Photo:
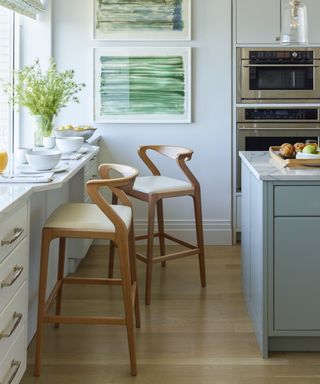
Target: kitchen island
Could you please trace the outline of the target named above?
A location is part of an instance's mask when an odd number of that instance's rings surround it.
[[[268,152],[240,152],[241,168],[242,216],[241,220],[242,230],[241,240],[242,254],[243,291],[247,307],[254,326],[258,343],[263,357],[268,357],[269,351],[320,351],[320,259],[319,255],[320,223],[320,168],[281,168],[271,159]]]

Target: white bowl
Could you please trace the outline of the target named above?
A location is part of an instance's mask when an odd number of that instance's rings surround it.
[[[26,156],[27,160],[33,169],[41,171],[45,171],[50,170],[56,166],[59,162],[61,157],[61,153],[60,151],[52,150],[36,150],[26,154]]]
[[[54,133],[55,137],[83,137],[85,141],[89,139],[94,133],[96,130],[96,128],[90,126],[86,126],[84,125],[82,126],[75,127],[72,129],[61,129],[55,128]]]
[[[82,145],[84,141],[84,137],[65,137],[63,138],[56,138],[56,145],[61,152],[63,153],[76,152]]]

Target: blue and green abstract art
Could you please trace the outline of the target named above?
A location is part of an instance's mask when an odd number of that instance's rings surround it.
[[[95,19],[95,37],[99,39],[105,39],[116,40],[120,39],[129,40],[140,39],[144,40],[155,39],[190,39],[190,12],[191,0],[96,0]]]
[[[96,53],[96,121],[115,122],[190,122],[190,48],[184,48],[97,48]]]

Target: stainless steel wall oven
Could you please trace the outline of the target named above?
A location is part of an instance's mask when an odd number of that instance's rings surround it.
[[[267,103],[300,102],[306,102],[319,101],[320,97],[320,48],[239,48],[237,52],[237,103]]]
[[[305,142],[305,140],[317,140],[320,135],[320,108],[304,107],[276,107],[272,108],[258,107],[254,108],[246,107],[239,107],[237,110],[237,151],[265,151],[269,149],[269,146],[276,146],[286,142],[294,144],[296,142]],[[240,163],[239,157],[237,155],[237,191],[240,191],[241,186]]]

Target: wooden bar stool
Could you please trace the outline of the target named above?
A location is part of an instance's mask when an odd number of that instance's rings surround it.
[[[131,188],[138,173],[136,169],[125,165],[109,164],[102,164],[99,168],[101,179],[87,181],[87,191],[94,204],[76,203],[65,204],[56,209],[48,219],[43,228],[42,235],[38,309],[38,319],[36,339],[35,367],[34,376],[40,376],[41,356],[44,323],[54,323],[57,328],[60,323],[69,324],[97,324],[126,325],[129,348],[131,373],[134,377],[137,373],[134,322],[134,316],[136,327],[140,327],[140,319],[134,238],[132,205],[125,192],[126,188]],[[64,266],[66,238],[108,239],[115,243],[119,250],[120,270],[121,278],[117,279],[111,278],[64,277]],[[122,285],[125,317],[74,317],[61,315],[62,289],[64,284]],[[54,238],[59,238],[59,256],[57,282],[46,302],[46,292],[48,268],[48,260],[50,243]],[[119,200],[120,205],[111,205],[105,200],[100,191],[102,187],[108,187]],[[117,171],[122,177],[112,178],[110,174],[111,169]],[[49,310],[56,300],[55,314],[50,314]]]
[[[163,145],[151,145],[139,147],[138,152],[140,157],[151,171],[153,176],[137,177],[132,190],[128,190],[127,194],[148,203],[148,234],[136,237],[136,240],[140,240],[147,239],[147,256],[137,253],[137,258],[146,264],[146,274],[145,303],[149,306],[151,298],[151,292],[152,270],[153,264],[161,262],[164,267],[166,261],[197,254],[199,258],[201,285],[206,286],[206,280],[203,233],[201,199],[200,185],[197,179],[186,165],[186,161],[191,159],[193,151],[183,147]],[[165,232],[164,228],[163,213],[163,198],[178,197],[181,196],[191,196],[193,200],[195,217],[197,245],[195,245],[172,236]],[[147,151],[154,151],[171,159],[176,160],[176,162],[189,181],[184,181],[168,177],[162,176],[159,170],[147,155]],[[184,246],[189,249],[169,254],[166,254],[165,249],[165,239],[172,241]],[[111,277],[113,272],[114,245],[110,243],[109,268],[109,277]],[[153,241],[154,237],[159,237],[160,253],[161,256],[153,256]],[[154,233],[154,222],[156,209],[157,210],[158,232]],[[117,198],[114,194],[114,203],[116,203]]]

